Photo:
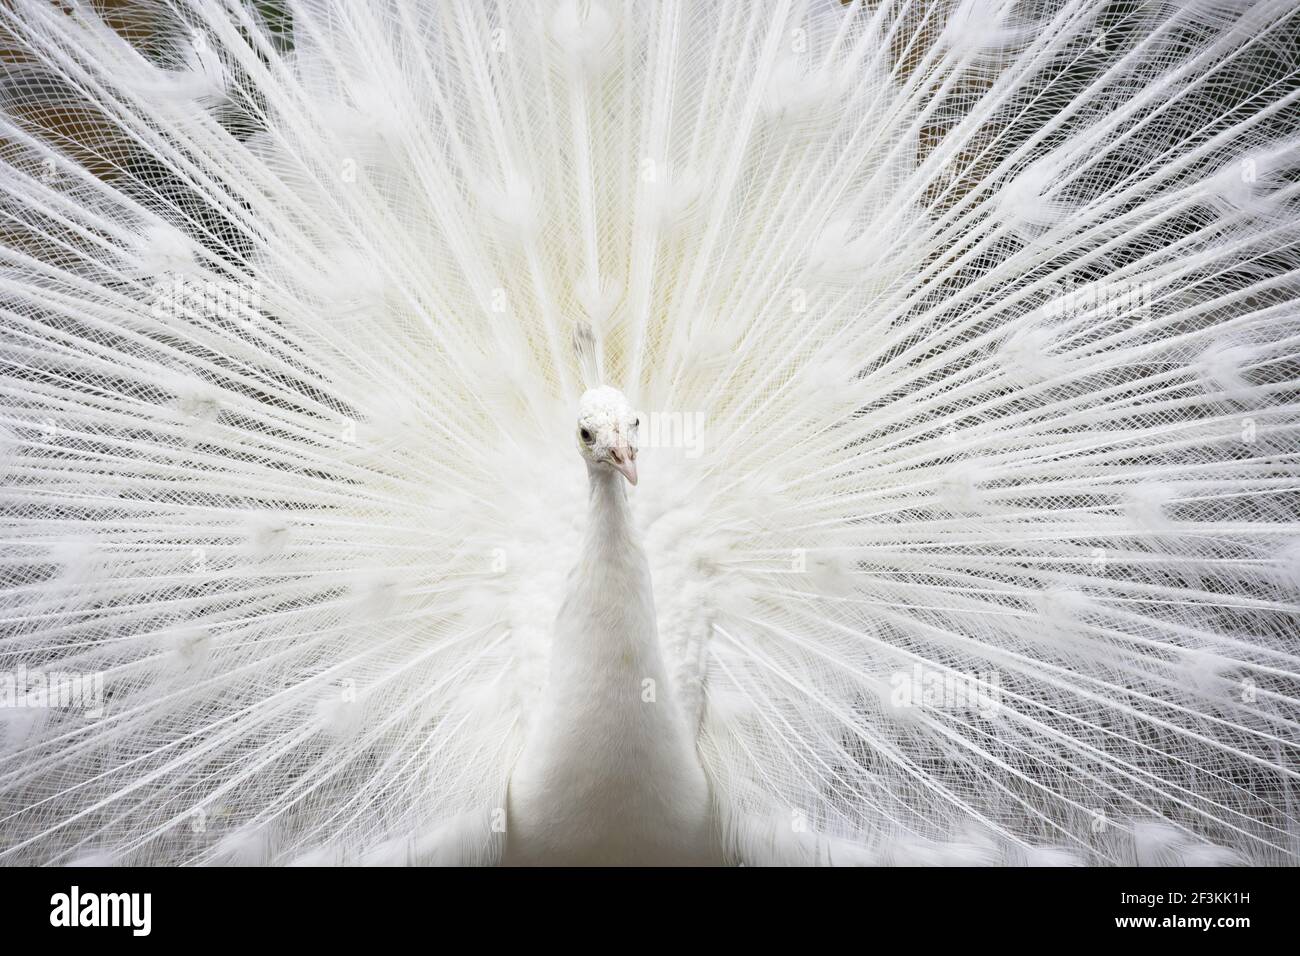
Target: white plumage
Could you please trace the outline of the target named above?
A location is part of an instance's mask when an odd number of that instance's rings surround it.
[[[0,861],[266,864],[565,862],[1140,863],[1295,862],[1300,676],[1298,73],[1292,0],[909,0],[377,2],[181,0],[97,13],[90,4],[1,6],[0,243]],[[62,675],[88,678],[102,707],[32,703]]]
[[[577,443],[589,468],[590,506],[582,547],[554,626],[547,679],[524,748],[512,771],[509,784],[505,862],[512,864],[706,864],[722,862],[720,836],[705,775],[695,748],[695,723],[685,720],[660,649],[650,572],[622,481],[636,485],[639,417],[620,392],[606,386],[589,389],[580,400]],[[595,382],[594,338],[582,327],[589,382]]]

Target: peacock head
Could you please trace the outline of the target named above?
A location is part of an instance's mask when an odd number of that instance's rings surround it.
[[[609,386],[601,386],[587,390],[580,400],[577,427],[578,447],[589,468],[600,471],[618,471],[634,486],[637,482],[637,438],[638,416],[622,392]]]

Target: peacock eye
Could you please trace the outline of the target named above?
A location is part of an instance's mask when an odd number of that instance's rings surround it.
[[[589,443],[592,441],[592,435],[590,431],[585,428],[581,428],[580,433],[581,437],[584,442]]]
[[[633,428],[638,427],[639,425],[639,416],[638,418],[634,418],[633,422],[631,423]]]

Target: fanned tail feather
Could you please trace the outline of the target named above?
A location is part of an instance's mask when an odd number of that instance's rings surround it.
[[[0,211],[0,667],[16,697],[87,678],[87,706],[0,707],[0,862],[489,863],[499,859],[508,773],[529,723],[563,580],[581,529],[583,474],[569,435],[573,400],[603,375],[643,407],[641,477],[634,501],[652,564],[662,635],[698,733],[731,855],[746,864],[1295,862],[1300,681],[1298,119],[1295,3],[1152,2],[742,2],[177,2],[97,12],[91,4],[0,6]]]

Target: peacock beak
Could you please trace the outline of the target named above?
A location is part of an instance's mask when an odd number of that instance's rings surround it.
[[[637,483],[636,451],[627,446],[611,449],[610,454],[612,464],[634,487]]]

